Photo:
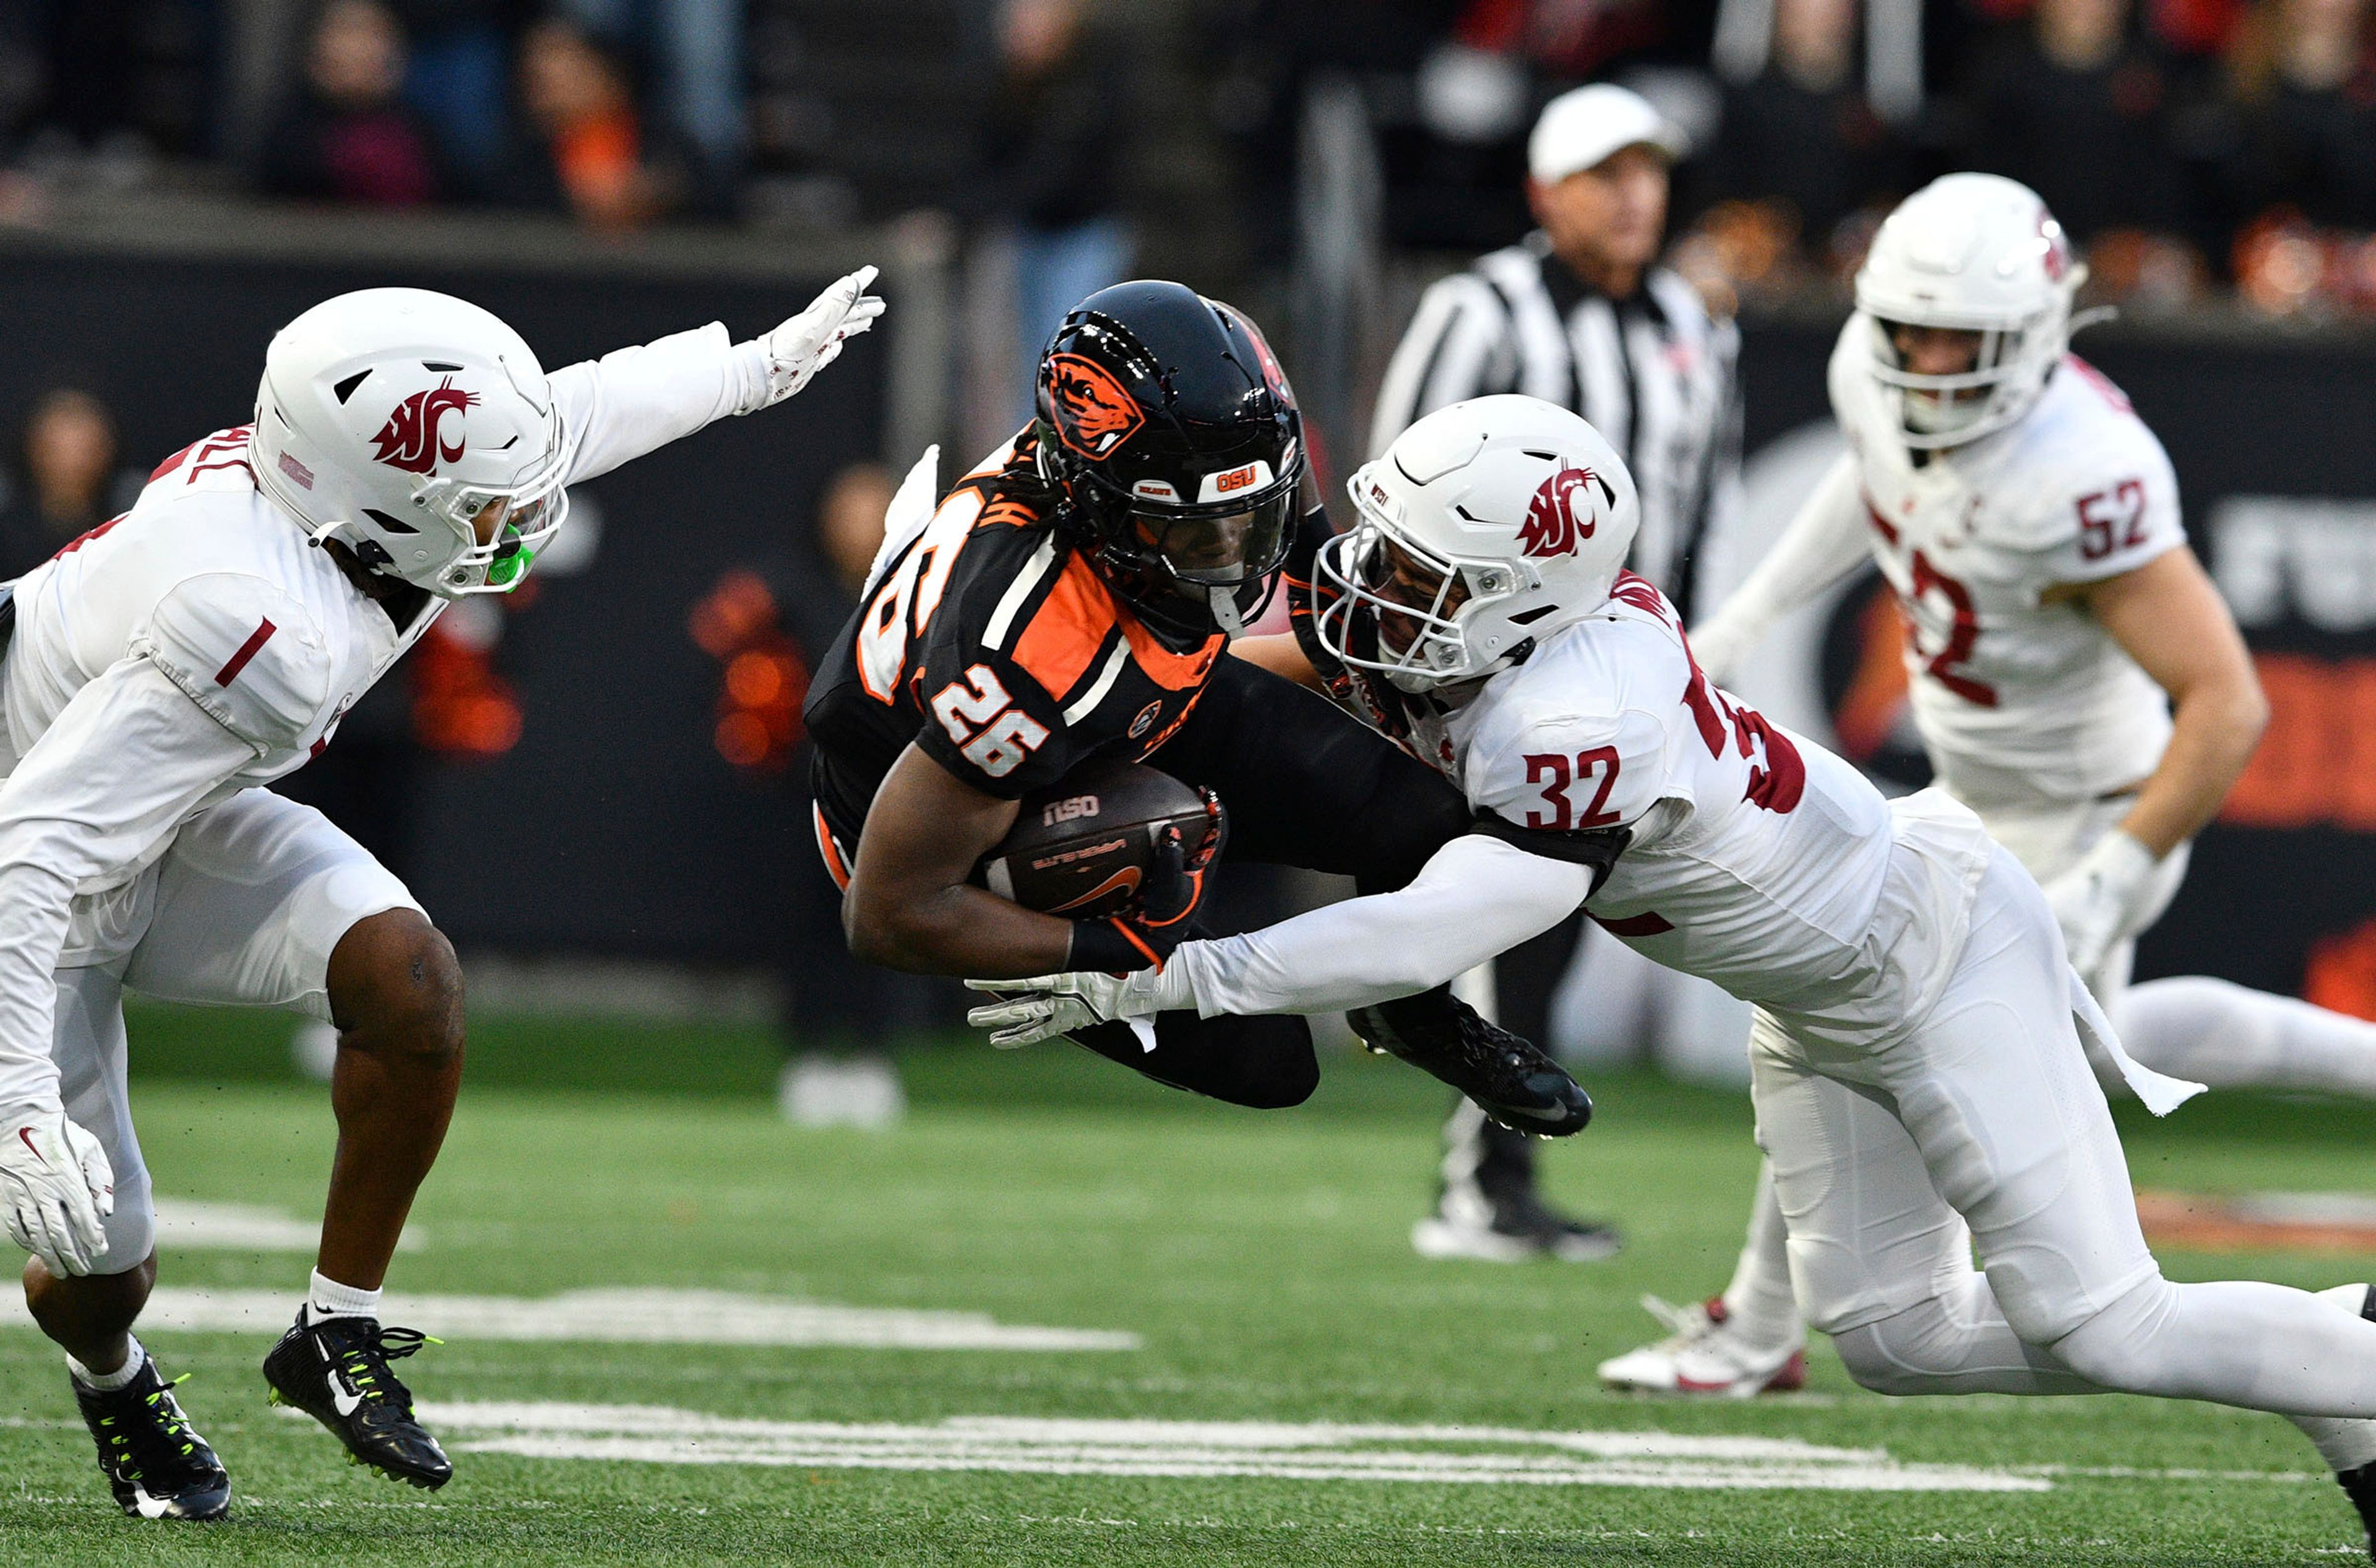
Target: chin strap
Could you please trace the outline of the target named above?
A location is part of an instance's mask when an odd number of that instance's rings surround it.
[[[319,548],[347,525],[345,519],[338,519],[306,530],[309,547]]]
[[[1220,630],[1232,640],[1245,634],[1246,627],[1237,604],[1234,588],[1213,587],[1207,589],[1207,600],[1210,611]]]

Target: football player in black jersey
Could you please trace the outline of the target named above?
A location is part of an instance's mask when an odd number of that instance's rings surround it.
[[[845,890],[844,922],[854,954],[894,968],[990,980],[1084,968],[1123,973],[1162,963],[1193,924],[1205,869],[1172,858],[1150,877],[1135,909],[1109,920],[1071,920],[1025,909],[976,885],[973,868],[1014,825],[1018,801],[1095,756],[1143,761],[1227,802],[1227,856],[1351,874],[1364,892],[1398,889],[1470,821],[1463,800],[1443,779],[1317,695],[1228,650],[1290,555],[1326,536],[1293,395],[1263,336],[1243,315],[1174,282],[1139,281],[1100,291],[1069,315],[1041,357],[1037,419],[945,496],[928,522],[893,539],[807,701],[820,852]],[[1512,1126],[1552,1135],[1578,1131],[1590,1114],[1586,1095],[1553,1062],[1437,990],[1354,1015],[1363,1039],[1452,1083]],[[1301,1017],[1218,1018],[1159,1015],[1151,1047],[1119,1021],[1076,1031],[1075,1041],[1164,1082],[1244,1105],[1289,1106],[1309,1096],[1318,1075],[1308,1028]]]

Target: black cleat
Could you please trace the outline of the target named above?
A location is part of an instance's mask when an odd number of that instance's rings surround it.
[[[1439,991],[1353,1010],[1348,1020],[1372,1051],[1392,1055],[1431,1074],[1466,1096],[1496,1122],[1515,1131],[1549,1137],[1566,1136],[1584,1130],[1593,1111],[1588,1094],[1559,1065],[1530,1042],[1487,1021],[1467,1005]]]
[[[133,1517],[204,1521],[220,1518],[228,1512],[232,1490],[229,1476],[210,1447],[194,1429],[153,1360],[143,1351],[143,1365],[129,1384],[118,1390],[97,1391],[70,1377],[80,1411],[96,1443],[99,1464],[123,1513]]]
[[[2363,1529],[2363,1542],[2367,1547],[2372,1561],[2376,1561],[2376,1464],[2337,1473],[2336,1479],[2356,1510]]]
[[[296,1321],[262,1363],[272,1403],[288,1405],[315,1418],[345,1444],[351,1463],[369,1466],[391,1479],[434,1491],[452,1478],[452,1465],[436,1441],[414,1419],[411,1393],[391,1371],[388,1362],[415,1354],[430,1337],[415,1330],[386,1327],[367,1317],[336,1316],[309,1322],[309,1312],[302,1307]]]

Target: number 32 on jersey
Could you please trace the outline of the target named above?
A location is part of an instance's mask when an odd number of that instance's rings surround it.
[[[1710,684],[1694,662],[1681,699],[1712,757],[1723,758],[1729,747],[1750,765],[1742,800],[1766,811],[1786,815],[1799,805],[1805,789],[1804,759],[1786,734],[1773,729],[1762,716]],[[1588,830],[1618,825],[1622,814],[1607,807],[1622,766],[1616,748],[1603,745],[1574,754],[1529,754],[1524,756],[1527,783],[1539,788],[1541,799],[1551,810],[1530,809],[1524,826],[1531,829],[1557,831]],[[1594,790],[1580,814],[1570,793],[1589,784]]]

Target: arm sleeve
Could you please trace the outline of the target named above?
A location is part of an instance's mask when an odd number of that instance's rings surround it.
[[[145,863],[202,800],[255,758],[256,747],[192,701],[154,659],[134,656],[113,666],[81,688],[0,787],[0,1107],[57,1107],[59,1076],[52,1056],[56,966],[67,932],[71,902],[81,885]]]
[[[1862,517],[1863,505],[1854,457],[1845,453],[1827,472],[1765,557],[1717,612],[1690,633],[1694,651],[1710,676],[1721,684],[1783,616],[1810,601],[1861,564],[1869,554]]]
[[[715,324],[611,352],[598,362],[582,362],[554,372],[551,380],[568,437],[576,444],[566,483],[597,478],[754,403],[765,386],[764,354],[756,343],[732,344],[723,325]]]
[[[1371,456],[1380,456],[1405,429],[1430,412],[1485,393],[1514,390],[1516,372],[1507,312],[1491,284],[1474,274],[1461,274],[1440,280],[1427,291],[1388,367],[1376,407],[1371,442]]]
[[[1413,882],[1398,892],[1344,900],[1247,935],[1182,944],[1165,968],[1166,990],[1181,984],[1203,1016],[1327,1012],[1365,1005],[1428,990],[1554,926],[1584,902],[1593,878],[1590,867],[1523,850],[1492,836],[1470,833],[1452,840],[1434,855]]]

